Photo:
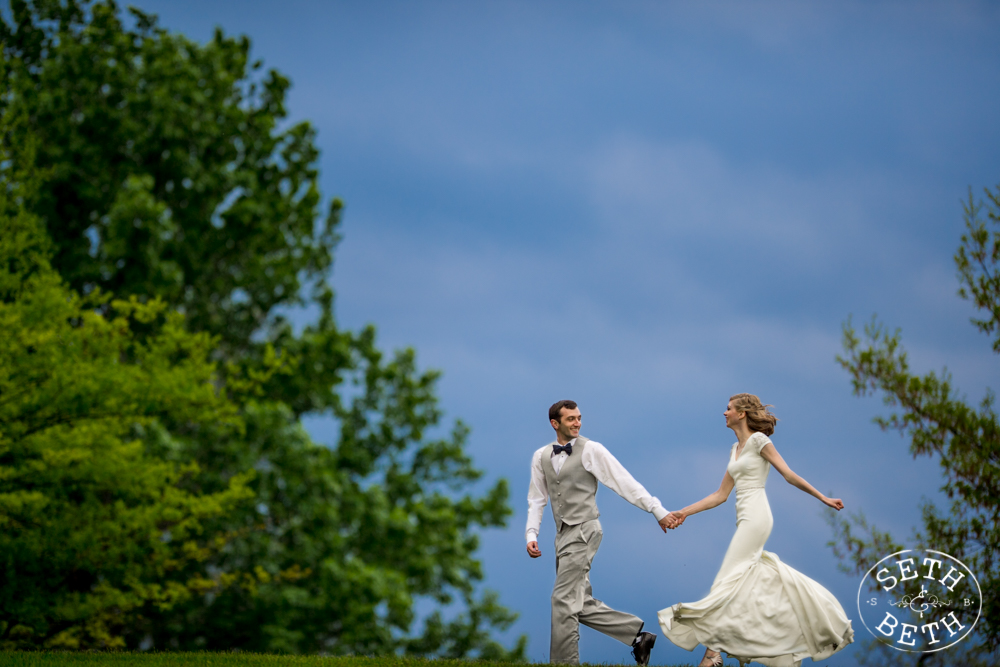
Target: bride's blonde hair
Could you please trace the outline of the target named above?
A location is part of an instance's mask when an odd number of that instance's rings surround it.
[[[764,405],[756,395],[745,393],[741,393],[731,396],[730,400],[734,409],[746,413],[747,426],[751,432],[761,432],[768,436],[773,434],[778,418],[768,410],[772,405]]]

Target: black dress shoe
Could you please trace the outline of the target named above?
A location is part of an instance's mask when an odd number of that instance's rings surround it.
[[[648,665],[651,651],[656,641],[656,635],[648,632],[640,632],[633,641],[632,646],[632,654],[637,664],[643,666]]]

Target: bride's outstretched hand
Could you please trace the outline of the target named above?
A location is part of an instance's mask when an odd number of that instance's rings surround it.
[[[844,504],[841,499],[837,498],[833,499],[825,497],[822,500],[823,503],[830,507],[839,511],[844,508]]]

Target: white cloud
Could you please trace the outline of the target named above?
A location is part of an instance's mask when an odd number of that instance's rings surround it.
[[[888,247],[899,247],[900,240],[881,224],[878,216],[898,204],[897,214],[905,215],[914,186],[887,174],[865,171],[798,174],[774,164],[734,162],[713,146],[700,142],[664,143],[637,136],[618,136],[597,149],[590,159],[589,192],[608,234],[639,251],[685,255],[688,243],[713,244],[744,251],[747,265],[781,261],[798,271],[841,266],[846,257],[869,264]]]

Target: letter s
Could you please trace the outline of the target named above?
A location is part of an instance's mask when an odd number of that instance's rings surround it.
[[[897,577],[892,576],[888,568],[882,568],[876,575],[876,580],[883,585],[883,589],[886,591],[892,590],[898,582]],[[885,586],[885,582],[891,579],[892,580],[891,584]]]

